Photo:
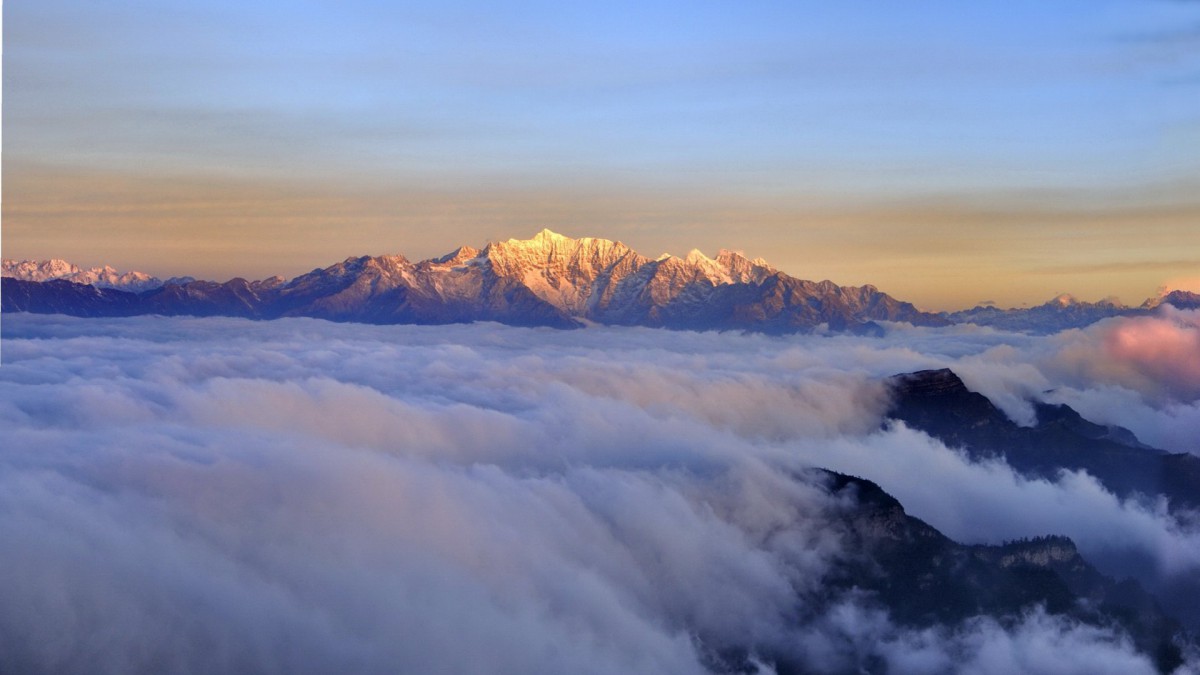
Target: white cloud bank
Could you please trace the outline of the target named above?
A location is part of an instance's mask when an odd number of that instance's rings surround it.
[[[1148,673],[1152,668],[1119,635],[1034,612],[1012,627],[985,620],[924,631],[904,630],[853,596],[812,620],[796,618],[844,549],[835,500],[796,474],[810,464],[866,476],[899,498],[910,512],[961,541],[983,542],[1050,533],[1068,534],[1097,562],[1131,553],[1164,579],[1200,573],[1200,533],[1154,506],[1120,502],[1084,474],[1067,474],[1055,483],[1022,479],[1002,464],[974,464],[926,436],[898,425],[880,428],[888,402],[879,378],[898,372],[949,365],[1018,419],[1031,414],[1022,398],[1041,391],[1174,448],[1199,437],[1198,391],[1190,383],[1197,315],[1177,313],[1040,338],[970,328],[894,330],[888,339],[773,337],[606,328],[567,332],[482,325],[435,327],[341,325],[309,320],[163,319],[87,320],[25,315],[5,316],[0,381],[0,670],[8,672],[219,672],[703,673],[714,650],[745,644],[802,660],[819,673],[888,666],[890,672]],[[1183,367],[1167,368],[1140,341],[1161,340]]]

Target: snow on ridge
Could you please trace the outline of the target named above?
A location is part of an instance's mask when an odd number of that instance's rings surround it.
[[[122,273],[109,266],[97,267],[85,270],[64,260],[56,259],[37,261],[4,259],[0,264],[0,275],[26,281],[41,282],[58,279],[105,288],[134,292],[141,292],[158,288],[164,285],[163,281],[146,273],[134,271]]]

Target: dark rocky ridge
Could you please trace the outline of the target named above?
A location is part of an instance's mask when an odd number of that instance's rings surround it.
[[[1094,424],[1068,406],[1036,403],[1037,425],[1020,428],[981,394],[970,391],[952,371],[943,369],[894,376],[890,381],[894,401],[889,416],[934,437],[951,447],[960,448],[975,460],[999,457],[1024,476],[1054,480],[1061,469],[1084,470],[1119,497],[1167,498],[1169,511],[1188,523],[1200,508],[1200,457],[1187,453],[1171,453],[1142,444],[1128,429]],[[1194,600],[1200,596],[1200,580],[1191,576],[1159,577],[1148,560],[1115,552],[1108,565],[1140,579],[1170,612],[1193,628],[1200,627],[1200,606]]]
[[[1162,673],[1169,672],[1181,663],[1182,646],[1188,639],[1179,623],[1165,614],[1154,599],[1134,581],[1116,581],[1100,573],[1080,555],[1071,539],[1059,536],[1045,536],[992,546],[958,544],[921,520],[908,515],[897,500],[871,481],[833,472],[816,470],[805,480],[816,480],[833,496],[843,499],[847,505],[827,527],[841,533],[848,556],[823,582],[819,598],[806,598],[795,620],[800,625],[816,619],[844,594],[850,593],[886,611],[895,623],[908,628],[953,627],[981,615],[1009,626],[1035,607],[1092,626],[1115,626],[1130,635],[1137,648],[1153,660]],[[712,656],[715,671],[757,673],[749,659],[751,653],[768,660],[781,675],[811,672],[802,661],[791,655],[755,646],[718,648]],[[884,664],[865,662],[852,667],[846,672],[879,672]]]
[[[1098,425],[1085,420],[1069,406],[1035,403],[1038,422],[1034,427],[1019,427],[983,395],[969,390],[953,371],[942,369],[899,375],[890,380],[894,400],[889,416],[933,436],[949,446],[964,449],[974,460],[1001,456],[1014,469],[1027,476],[1054,479],[1060,469],[1085,470],[1120,497],[1165,495],[1173,508],[1200,509],[1200,457],[1187,453],[1170,453],[1144,445],[1127,429]]]
[[[883,572],[877,575],[853,574],[846,582],[876,592],[895,620],[906,625],[923,626],[950,624],[981,614],[996,618],[1014,617],[1036,604],[1052,614],[1062,614],[1097,626],[1113,621],[1129,632],[1141,650],[1153,656],[1164,673],[1180,664],[1181,654],[1172,639],[1181,632],[1180,624],[1163,613],[1157,602],[1134,581],[1117,582],[1103,575],[1081,557],[1072,541],[1064,536],[1048,536],[1006,543],[998,546],[965,545],[954,542],[919,519],[907,514],[900,503],[871,481],[831,473],[831,490],[853,492],[861,508],[851,520],[852,530],[871,559]]]

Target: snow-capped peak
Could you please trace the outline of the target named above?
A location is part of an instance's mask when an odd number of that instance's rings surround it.
[[[529,239],[509,239],[503,242],[503,246],[510,249],[527,250],[551,250],[559,248],[568,247],[581,241],[573,239],[547,229],[542,229]]]
[[[99,288],[109,288],[133,292],[140,292],[157,288],[163,285],[162,281],[148,274],[136,271],[121,273],[110,266],[98,267],[84,270],[73,264],[60,259],[53,259],[40,261],[28,260],[18,261],[5,259],[0,264],[3,276],[28,281],[40,282],[61,279],[81,284],[89,284]]]
[[[569,241],[570,238],[552,231],[548,228],[544,228],[536,234],[532,239],[536,241],[551,241],[556,242]]]
[[[2,276],[17,278],[24,280],[39,281],[61,278],[81,272],[80,268],[64,260],[54,259],[40,261],[28,260],[17,261],[4,258],[2,262]]]

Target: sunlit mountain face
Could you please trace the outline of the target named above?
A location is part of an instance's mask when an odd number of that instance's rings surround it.
[[[1119,317],[1049,336],[969,326],[925,327],[891,323],[885,337],[836,334],[778,336],[595,325],[581,330],[512,327],[489,322],[432,326],[358,324],[299,318],[258,321],[221,317],[88,318],[5,312],[0,374],[0,529],[8,545],[0,548],[0,665],[8,672],[675,672],[1046,672],[1153,673],[1195,668],[1200,540],[1195,505],[1200,395],[1186,360],[1171,369],[1129,346],[1132,335],[1180,346],[1200,341],[1200,313],[1169,308],[1151,316]]]

